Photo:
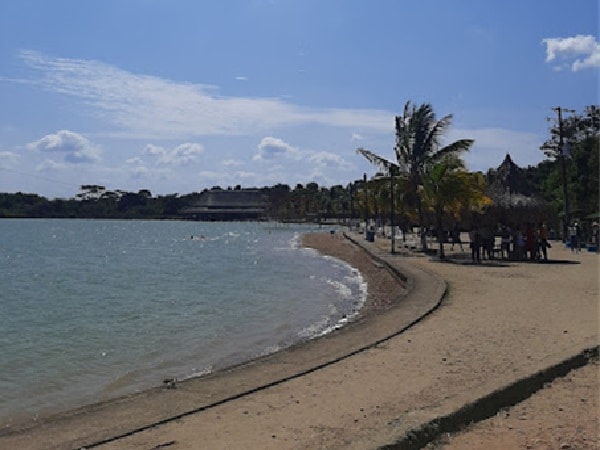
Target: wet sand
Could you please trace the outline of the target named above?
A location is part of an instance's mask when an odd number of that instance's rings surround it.
[[[358,321],[331,335],[227,371],[184,383],[171,390],[159,389],[75,411],[20,431],[1,432],[0,448],[76,448],[96,442],[101,449],[227,449],[303,449],[344,448],[367,449],[393,443],[421,425],[461,408],[516,380],[523,379],[598,344],[598,255],[583,253],[575,255],[555,245],[549,256],[563,263],[545,264],[520,263],[471,265],[439,263],[424,256],[389,255],[389,240],[368,244],[360,234],[353,237],[381,260],[373,259],[341,236],[323,233],[306,236],[304,244],[344,259],[362,271],[369,286],[368,308]],[[385,268],[387,262],[409,278],[400,281]],[[543,423],[549,422],[556,410],[535,413]],[[591,381],[592,390],[598,386],[597,379]],[[106,439],[118,435],[125,435],[115,440]]]

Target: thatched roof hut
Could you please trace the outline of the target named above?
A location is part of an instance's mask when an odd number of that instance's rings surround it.
[[[526,178],[526,171],[513,162],[509,154],[507,154],[504,160],[496,170],[490,170],[487,175],[487,179],[488,185],[487,194],[492,200],[494,205],[506,207],[537,206],[541,206],[546,203],[533,191],[533,188]]]

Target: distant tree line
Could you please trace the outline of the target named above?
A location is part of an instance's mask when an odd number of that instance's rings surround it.
[[[110,194],[97,198],[49,199],[36,194],[22,193],[0,193],[0,218],[87,218],[110,219],[163,219],[176,218],[179,210],[197,198],[198,194],[191,194],[180,196],[176,194],[154,197],[150,196],[148,190],[142,190],[138,192],[120,192],[117,197]]]
[[[396,118],[396,161],[388,161],[364,149],[357,151],[383,170],[365,179],[355,180],[345,185],[321,186],[314,182],[292,186],[284,184],[258,188],[269,199],[265,219],[287,221],[314,221],[326,219],[367,219],[383,224],[393,216],[395,224],[405,228],[419,224],[447,229],[457,223],[463,226],[494,210],[494,217],[515,216],[519,207],[502,205],[490,193],[490,186],[498,184],[498,170],[490,169],[484,174],[467,172],[458,155],[472,144],[471,140],[460,140],[443,148],[436,147],[437,134],[449,126],[451,115],[437,121],[429,105],[413,107],[408,102],[403,115]],[[517,186],[506,187],[526,196],[534,196],[543,200],[546,207],[542,212],[525,204],[519,206],[524,218],[543,213],[546,220],[555,221],[563,213],[564,192],[561,174],[562,162],[558,144],[562,135],[567,190],[572,218],[582,218],[598,213],[600,182],[600,108],[588,105],[582,113],[570,115],[550,128],[550,137],[541,147],[548,159],[536,165],[521,169]],[[0,218],[88,218],[111,219],[182,219],[181,211],[198,201],[202,192],[153,196],[148,188],[133,192],[107,189],[100,185],[83,185],[73,199],[51,199],[29,193],[0,193]],[[420,137],[421,130],[427,130],[433,137],[427,141],[427,133]],[[241,185],[225,188],[239,191]],[[421,148],[414,147],[421,137]],[[411,122],[425,126],[409,126]],[[403,178],[399,176],[402,171],[408,175]],[[392,184],[391,175],[396,177]]]

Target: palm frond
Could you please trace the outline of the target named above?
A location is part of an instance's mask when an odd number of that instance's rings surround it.
[[[435,178],[434,174],[438,174],[449,172],[454,172],[466,170],[466,166],[464,160],[456,153],[447,153],[447,154],[440,156],[439,159],[427,161],[423,168],[423,174],[424,178],[433,176]]]
[[[432,161],[435,162],[439,161],[448,155],[453,154],[457,155],[463,152],[468,151],[473,144],[474,143],[474,139],[460,139],[438,150],[437,150],[435,154],[431,156]]]
[[[412,163],[418,166],[422,164],[429,158],[433,148],[430,136],[439,134],[439,131],[436,131],[436,117],[431,104],[422,104],[415,110],[410,122],[410,132],[412,135]]]
[[[397,167],[397,164],[384,158],[383,158],[376,154],[370,151],[363,148],[357,148],[356,153],[361,155],[367,159],[371,163],[386,171],[390,171],[392,167]]]
[[[452,114],[448,114],[441,119],[436,122],[432,124],[428,135],[424,143],[424,148],[432,150],[439,145],[439,139],[443,133],[447,131],[451,124],[453,116]]]

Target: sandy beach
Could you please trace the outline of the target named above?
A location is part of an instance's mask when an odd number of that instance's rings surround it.
[[[430,446],[454,448],[544,448],[598,448],[598,366],[591,362],[559,379],[556,374],[581,364],[572,359],[599,345],[598,255],[585,252],[574,254],[557,244],[552,246],[549,264],[524,262],[465,264],[461,254],[448,254],[456,263],[441,263],[421,254],[409,252],[391,255],[387,239],[368,244],[361,235],[350,235],[360,246],[338,234],[320,233],[306,235],[303,244],[349,262],[363,273],[370,289],[366,309],[358,320],[333,334],[226,371],[179,384],[176,390],[161,388],[69,412],[51,419],[3,427],[0,436],[0,448],[37,449],[97,448],[106,449],[334,449],[416,448],[417,438],[436,434],[426,430],[440,418],[454,417],[469,404],[480,410],[494,401],[493,393],[515,391],[505,388],[523,380],[526,391],[545,376],[553,382],[513,407],[496,409],[490,421],[479,422],[460,434],[444,435]]]

